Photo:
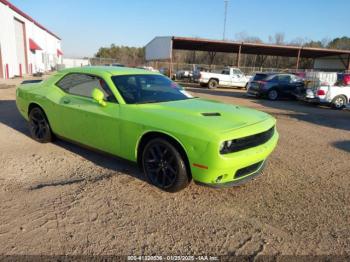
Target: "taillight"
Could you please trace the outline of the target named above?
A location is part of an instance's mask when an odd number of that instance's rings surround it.
[[[350,85],[350,75],[344,75],[343,79],[343,83],[345,86]]]
[[[326,95],[325,91],[321,89],[317,91],[317,94],[318,96],[322,96]]]
[[[258,81],[258,82],[260,86],[261,87],[262,87],[268,82],[264,81]]]

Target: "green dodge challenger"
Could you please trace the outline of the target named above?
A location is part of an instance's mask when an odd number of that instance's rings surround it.
[[[276,128],[276,120],[268,114],[247,108],[193,97],[182,88],[168,78],[157,73],[139,69],[116,67],[84,67],[64,70],[41,82],[22,84],[16,91],[16,103],[20,112],[29,123],[30,135],[38,142],[50,142],[55,136],[129,160],[137,162],[150,182],[163,190],[175,192],[185,188],[192,179],[199,183],[216,187],[232,186],[243,183],[261,173],[267,158],[276,146],[278,139]]]

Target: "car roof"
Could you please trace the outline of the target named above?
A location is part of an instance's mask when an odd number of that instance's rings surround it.
[[[289,73],[277,72],[258,72],[254,74],[257,75],[268,75],[266,76],[275,75],[293,75],[293,73]]]
[[[113,76],[121,75],[142,74],[158,74],[160,73],[150,71],[148,70],[136,68],[123,67],[115,66],[86,66],[82,67],[78,67],[65,69],[58,71],[61,73],[78,73],[95,74],[100,75],[105,73],[109,74]]]

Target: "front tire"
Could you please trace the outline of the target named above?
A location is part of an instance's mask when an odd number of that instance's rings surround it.
[[[146,177],[150,183],[165,191],[170,192],[177,192],[185,188],[190,182],[184,158],[174,145],[166,140],[161,138],[156,138],[149,141],[144,148],[142,155],[142,165],[144,173]]]
[[[342,96],[336,96],[332,101],[331,103],[333,108],[338,110],[342,109],[346,106],[347,102],[346,97]]]
[[[51,142],[53,137],[51,129],[49,123],[45,114],[42,109],[38,107],[35,107],[30,111],[29,116],[29,128],[31,136],[33,139],[41,143],[46,143]]]

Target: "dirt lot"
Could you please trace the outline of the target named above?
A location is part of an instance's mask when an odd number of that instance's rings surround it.
[[[0,222],[0,254],[118,254],[122,255],[141,254],[183,255],[188,254],[248,254],[254,257],[261,254],[350,254],[350,112],[333,110],[306,105],[293,101],[272,102],[246,98],[242,90],[222,90],[190,89],[195,95],[251,107],[271,113],[277,118],[280,137],[279,146],[272,155],[262,176],[242,187],[218,190],[199,186],[192,183],[190,187],[177,194],[164,193],[146,183],[136,167],[125,161],[98,154],[63,141],[42,145],[29,138],[26,123],[20,116],[15,105],[15,88],[0,88]]]

